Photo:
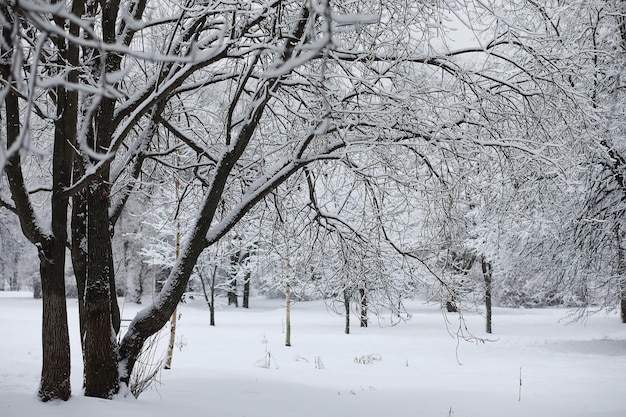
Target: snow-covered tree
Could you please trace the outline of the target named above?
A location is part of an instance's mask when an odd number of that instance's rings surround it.
[[[463,162],[491,148],[520,148],[536,156],[543,154],[553,107],[543,93],[553,82],[554,63],[532,47],[546,33],[544,10],[533,4],[525,16],[515,16],[503,6],[462,2],[325,1],[310,0],[149,2],[145,0],[48,2],[23,0],[0,4],[3,119],[1,167],[7,175],[11,199],[1,198],[19,217],[23,233],[39,252],[44,297],[43,370],[39,396],[44,400],[69,397],[69,356],[64,284],[65,247],[70,243],[79,296],[86,395],[109,398],[127,382],[145,341],[163,327],[175,309],[203,252],[229,234],[257,205],[306,168],[314,175],[327,165],[341,164],[361,179],[360,192],[370,212],[362,219],[376,223],[377,238],[402,256],[416,260],[419,247],[401,234],[408,215],[394,219],[396,195],[385,190],[401,187],[427,191],[414,197],[428,200],[430,191],[419,184],[445,171],[458,175],[464,171],[443,169],[452,156]],[[113,251],[114,229],[131,195],[171,186],[171,181],[149,181],[157,170],[185,182],[183,194],[189,189],[189,222],[180,250],[160,293],[130,324],[119,345],[111,335],[119,331],[120,318],[116,298]],[[36,206],[29,162],[39,156],[40,173],[46,183],[44,203]],[[472,41],[460,43],[449,35],[461,27]],[[473,15],[491,16],[479,25]]]

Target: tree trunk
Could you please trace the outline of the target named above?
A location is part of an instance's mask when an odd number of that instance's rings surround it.
[[[213,277],[212,284],[210,290],[210,303],[209,307],[210,311],[210,326],[215,326],[215,277]]]
[[[251,274],[247,270],[244,278],[243,297],[242,307],[245,308],[249,308],[250,285],[250,283]]]
[[[367,310],[368,306],[367,301],[367,294],[365,289],[361,288],[360,290],[359,288],[360,302],[360,326],[363,327],[368,327],[368,321]]]
[[[40,251],[40,268],[42,287],[42,304],[43,308],[42,335],[43,359],[41,379],[38,395],[42,402],[55,399],[68,400],[71,394],[70,375],[70,348],[66,306],[64,266],[63,262],[54,262],[54,255]],[[63,243],[54,245],[57,252],[65,249]],[[65,257],[55,258],[59,261]]]
[[[492,333],[492,267],[490,262],[486,261],[484,257],[482,259],[482,271],[484,279],[485,287],[485,296],[486,318],[486,332],[490,334]]]
[[[346,335],[350,333],[350,297],[348,289],[347,288],[343,290],[344,309],[345,311],[345,327],[344,331]]]
[[[615,225],[615,232],[617,251],[617,268],[619,292],[620,310],[620,314],[622,323],[626,323],[626,249],[623,248],[622,243],[623,239],[619,225]]]
[[[170,321],[170,336],[167,353],[167,357],[164,369],[171,369],[175,341],[176,333],[177,313],[177,309],[175,308],[172,314]],[[177,222],[177,231],[175,239],[175,260],[180,256],[180,222]],[[176,188],[178,194],[178,186],[179,188],[178,180],[176,180]]]
[[[44,401],[56,399],[66,400],[71,396],[70,375],[70,351],[65,292],[65,245],[67,238],[67,220],[68,198],[63,195],[71,180],[71,171],[73,152],[71,145],[75,139],[75,131],[72,125],[76,105],[77,93],[73,92],[68,93],[62,86],[56,90],[57,100],[57,107],[54,131],[51,209],[51,235],[43,231],[37,223],[35,215],[24,180],[19,149],[10,154],[5,169],[12,197],[15,203],[22,230],[27,239],[38,247],[42,292],[42,367],[41,380],[38,394],[40,399]],[[16,45],[13,38],[15,21],[5,2],[0,7],[0,19],[2,23],[0,45],[0,77],[11,87],[17,87],[11,68]],[[8,87],[4,99],[4,106],[6,122],[6,140],[7,150],[18,145],[21,128],[18,95]],[[69,49],[59,48],[58,61],[66,59],[73,63],[71,53],[76,51],[75,47]],[[73,70],[68,77],[77,75]]]
[[[286,284],[286,327],[285,332],[286,336],[285,343],[286,346],[291,346],[291,287],[288,281]]]
[[[119,386],[117,362],[117,344],[115,335],[119,329],[119,311],[116,300],[115,287],[111,282],[114,278],[113,269],[109,223],[108,218],[108,202],[109,188],[103,178],[98,178],[88,187],[87,198],[88,217],[87,222],[87,230],[88,262],[85,295],[85,312],[84,321],[85,325],[84,348],[85,370],[84,368],[85,395],[103,398],[112,398],[113,394],[117,393]]]
[[[207,293],[205,281],[202,273],[198,273],[202,289],[205,300],[209,308],[210,314],[210,326],[215,326],[215,286],[216,278],[217,266],[215,266],[211,275],[210,287],[210,295]]]
[[[171,316],[170,323],[170,336],[168,346],[166,362],[163,369],[171,369],[173,357],[173,353],[175,341],[176,328],[177,318],[177,309],[175,309]]]
[[[227,293],[228,301],[228,305],[233,305],[238,308],[237,285],[237,268],[239,261],[239,253],[235,253],[230,256],[230,261],[228,279],[228,295]]]

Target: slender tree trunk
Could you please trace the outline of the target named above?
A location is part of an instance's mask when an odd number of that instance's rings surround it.
[[[230,261],[228,277],[228,295],[227,293],[228,301],[228,305],[233,305],[238,308],[237,285],[237,271],[236,271],[239,261],[239,253],[235,253],[230,256]]]
[[[215,270],[214,272],[211,283],[210,294],[210,306],[209,304],[210,312],[210,326],[215,326]]]
[[[170,336],[168,346],[166,362],[163,369],[171,369],[173,357],[173,353],[175,341],[176,328],[177,320],[177,309],[175,309],[170,319]]]
[[[617,251],[617,268],[619,291],[620,314],[622,323],[626,323],[626,249],[623,248],[622,243],[623,239],[619,225],[615,226],[615,232]]]
[[[209,308],[210,314],[210,326],[215,326],[215,286],[216,278],[217,266],[215,266],[212,272],[210,280],[210,284],[209,288],[211,293],[207,293],[206,286],[204,279],[201,273],[199,275],[204,297],[207,304]]]
[[[247,270],[244,278],[243,297],[242,307],[245,308],[249,308],[250,285],[250,283],[251,274]]]
[[[487,261],[483,256],[482,258],[482,270],[485,286],[485,296],[486,318],[486,332],[490,334],[492,333],[492,268],[491,263]]]
[[[347,288],[346,287],[343,291],[343,296],[345,315],[345,328],[344,330],[345,334],[350,334],[350,296],[349,292]]]
[[[286,327],[285,332],[286,336],[285,343],[286,346],[291,346],[291,287],[288,281],[286,284]]]
[[[360,290],[359,288],[360,302],[360,326],[363,327],[368,327],[368,313],[367,311],[368,307],[367,294],[365,289],[361,288]]]

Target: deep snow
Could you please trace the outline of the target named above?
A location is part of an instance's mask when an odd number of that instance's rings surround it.
[[[596,314],[572,325],[564,309],[523,310],[496,308],[494,312],[494,334],[490,336],[483,332],[483,320],[479,313],[464,313],[465,323],[476,337],[492,339],[485,342],[470,342],[452,337],[459,329],[458,314],[447,314],[447,323],[439,308],[419,301],[408,303],[412,319],[395,326],[381,326],[373,317],[369,328],[359,328],[355,316],[350,336],[343,334],[344,318],[329,312],[322,302],[299,302],[292,307],[292,347],[284,347],[284,309],[281,301],[253,298],[249,310],[222,306],[216,313],[217,327],[210,327],[208,309],[200,302],[181,304],[172,369],[160,371],[158,383],[136,399],[122,396],[110,401],[83,397],[81,391],[81,361],[77,329],[77,302],[68,300],[72,340],[73,396],[68,402],[39,403],[36,396],[41,360],[40,331],[41,301],[31,298],[29,293],[0,292],[0,314],[4,336],[0,350],[0,417],[19,417],[37,415],[47,417],[76,416],[101,417],[114,415],[140,417],[170,416],[267,417],[345,416],[374,417],[398,416],[537,417],[626,417],[626,327],[615,314]],[[123,318],[131,318],[141,306],[124,304]],[[354,359],[366,355],[381,359],[368,364],[357,363]],[[164,331],[160,349],[163,353],[168,334]]]

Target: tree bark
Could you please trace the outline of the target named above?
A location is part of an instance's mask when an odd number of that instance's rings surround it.
[[[58,399],[67,400],[71,395],[70,372],[70,348],[66,306],[64,269],[62,264],[54,263],[54,257],[40,250],[40,269],[42,284],[42,304],[43,308],[42,333],[43,360],[41,378],[38,394],[42,401]],[[57,252],[62,245],[57,245],[55,245]]]
[[[103,398],[112,398],[113,394],[117,393],[119,387],[117,363],[117,345],[115,336],[119,328],[119,309],[116,313],[117,306],[115,292],[110,282],[113,278],[111,244],[108,217],[108,186],[101,178],[88,187],[87,198],[88,215],[87,226],[88,262],[85,295],[85,321],[84,349],[85,367],[84,371],[85,387],[85,395]]]

